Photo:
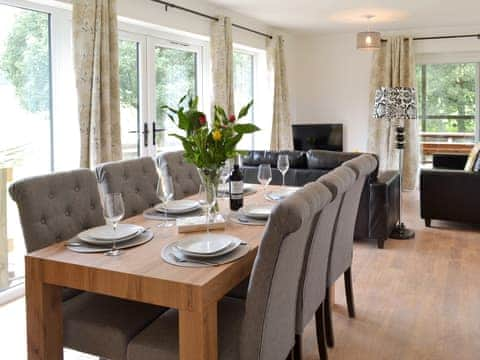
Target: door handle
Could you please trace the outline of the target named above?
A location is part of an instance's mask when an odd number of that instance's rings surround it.
[[[144,123],[144,130],[141,132],[140,133],[143,134],[144,142],[144,146],[147,147],[148,145],[148,136],[149,132],[148,125],[147,123]],[[133,131],[129,131],[129,133],[138,133],[140,132],[136,130],[131,130]]]
[[[158,129],[156,127],[156,122],[152,122],[153,139],[153,145],[156,146],[156,133],[160,132],[164,132],[165,130],[164,128]]]

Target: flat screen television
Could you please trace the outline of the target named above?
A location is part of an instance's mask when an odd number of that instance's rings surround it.
[[[294,149],[304,151],[314,149],[337,151],[343,151],[343,124],[299,124],[292,126],[293,134]]]

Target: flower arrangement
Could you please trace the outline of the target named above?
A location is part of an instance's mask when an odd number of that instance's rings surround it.
[[[240,120],[248,114],[253,104],[253,100],[241,109],[237,116],[234,114],[227,114],[223,108],[219,106],[214,106],[214,120],[209,125],[206,115],[202,112],[198,111],[198,97],[192,97],[189,93],[180,99],[177,109],[167,106],[161,107],[166,110],[169,118],[176,124],[178,128],[185,131],[185,135],[173,134],[169,134],[181,140],[183,146],[185,159],[189,162],[195,165],[200,169],[208,169],[212,171],[217,171],[223,166],[227,160],[233,158],[242,153],[235,148],[245,134],[253,133],[260,130],[256,125],[249,123],[240,123]]]

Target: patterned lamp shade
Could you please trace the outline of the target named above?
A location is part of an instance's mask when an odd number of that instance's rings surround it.
[[[391,120],[393,119],[402,120],[407,120],[416,119],[417,115],[416,100],[416,91],[414,88],[400,87],[388,88],[390,87],[382,87],[376,90],[374,110],[373,115],[375,118]]]
[[[357,49],[364,50],[376,50],[380,49],[381,45],[381,34],[378,32],[366,31],[368,32],[361,32],[357,33]]]

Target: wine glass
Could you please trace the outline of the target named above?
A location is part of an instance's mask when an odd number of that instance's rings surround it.
[[[220,177],[222,184],[222,189],[221,194],[222,192],[222,197],[228,197],[228,192],[226,184],[230,175],[232,171],[232,164],[231,159],[227,159],[224,166],[221,169],[220,173]]]
[[[164,218],[162,222],[156,226],[161,227],[170,227],[174,225],[168,218],[168,203],[173,197],[173,184],[172,179],[169,175],[159,179],[157,185],[157,195],[161,202],[163,206],[162,207]]]
[[[104,197],[103,215],[106,221],[106,223],[111,225],[115,235],[119,221],[125,216],[125,211],[123,199],[121,193],[107,193]],[[112,249],[105,253],[105,255],[112,256],[116,256],[120,254],[120,251],[116,247],[116,235],[112,240]]]
[[[285,186],[285,176],[289,169],[289,160],[288,155],[284,154],[280,154],[277,161],[277,167],[280,172],[281,172],[282,176],[282,186]]]
[[[201,184],[199,194],[199,202],[202,207],[206,210],[206,226],[207,234],[209,231],[209,226],[211,218],[211,211],[215,204],[217,199],[216,190],[216,186],[212,183],[208,183],[206,184]]]
[[[262,184],[264,188],[264,194],[266,191],[266,189],[269,183],[271,182],[272,178],[272,174],[271,165],[269,164],[260,164],[258,168],[258,171],[257,178],[260,184]]]

